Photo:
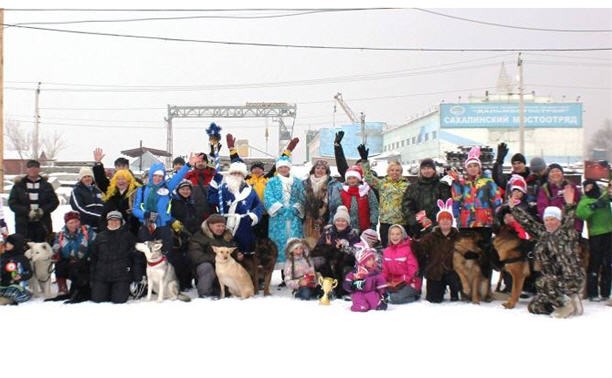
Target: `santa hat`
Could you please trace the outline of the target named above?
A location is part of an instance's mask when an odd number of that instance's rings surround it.
[[[240,161],[236,161],[231,163],[228,172],[230,174],[235,173],[239,173],[244,177],[246,177],[248,173],[247,166],[244,162]]]
[[[360,182],[361,181],[363,180],[363,171],[361,167],[362,166],[354,165],[347,170],[345,174],[345,178],[354,177],[358,178]]]
[[[510,191],[517,190],[519,190],[525,194],[526,194],[527,190],[526,191],[527,185],[525,180],[522,176],[514,174],[513,174],[510,179]]]
[[[275,164],[277,169],[281,167],[287,167],[291,168],[292,165],[291,160],[288,156],[284,155],[283,155],[277,159],[276,164]]]
[[[478,146],[473,146],[469,152],[466,160],[464,166],[467,168],[469,164],[473,163],[477,163],[479,167],[482,167],[480,159],[479,160],[480,154],[480,147]]]
[[[449,198],[444,202],[438,198],[437,203],[439,209],[440,209],[436,215],[436,222],[440,223],[439,222],[441,218],[445,218],[450,219],[452,223],[454,221],[453,208],[453,200]]]

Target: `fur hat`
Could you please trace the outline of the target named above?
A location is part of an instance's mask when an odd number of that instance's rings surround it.
[[[248,173],[246,164],[241,161],[231,162],[228,172],[230,174],[234,173],[238,173],[242,175],[244,177],[246,177]]]
[[[80,167],[78,178],[80,182],[85,176],[89,176],[92,177],[93,180],[94,176],[92,169],[89,167]]]
[[[363,171],[361,167],[362,166],[354,165],[347,170],[345,174],[345,178],[354,177],[358,178],[360,182],[361,181],[363,180]]]
[[[465,167],[467,168],[469,164],[473,163],[477,163],[479,167],[483,167],[482,166],[480,159],[479,160],[480,154],[480,147],[478,146],[473,146],[470,150],[468,154],[468,156],[464,164]]]
[[[361,234],[361,239],[366,241],[369,246],[371,247],[379,242],[378,234],[375,230],[371,229],[365,229]]]
[[[540,157],[535,157],[531,159],[530,163],[530,167],[532,171],[537,172],[543,171],[547,166],[544,160]]]
[[[561,221],[562,220],[562,216],[561,209],[555,206],[549,206],[545,208],[542,218],[544,220],[548,217],[553,217]]]
[[[556,163],[553,163],[548,166],[548,170],[549,172],[553,169],[558,169],[562,172],[560,173],[564,173],[564,171],[560,164]]]
[[[123,216],[121,213],[121,212],[114,210],[116,211],[111,211],[106,215],[106,219],[107,221],[111,219],[118,219],[122,221],[123,221]]]
[[[282,155],[282,156],[278,158],[275,164],[275,165],[277,169],[281,167],[287,167],[291,168],[292,165],[291,160],[288,156],[284,155]]]
[[[252,163],[250,168],[251,172],[254,168],[259,168],[263,170],[265,170],[265,167],[263,162],[259,161],[256,161]]]
[[[290,238],[287,242],[286,246],[285,247],[285,256],[288,256],[293,253],[294,250],[300,246],[302,246],[304,250],[304,255],[308,255],[309,248],[308,244],[304,239],[296,238]]]
[[[331,174],[331,171],[328,163],[324,160],[317,160],[312,167],[309,173],[310,175],[314,174],[314,172],[316,167],[321,166],[325,168],[327,176]]]
[[[69,211],[65,213],[64,218],[64,223],[68,223],[68,221],[75,219],[76,219],[80,221],[80,213],[77,211]]]
[[[424,168],[425,167],[430,167],[435,170],[436,169],[435,164],[435,162],[430,158],[425,158],[427,159],[423,159],[420,163],[420,169]]]
[[[509,182],[510,184],[510,191],[517,190],[519,190],[525,194],[527,193],[527,185],[525,180],[522,176],[514,174],[515,175],[512,175]]]
[[[518,162],[516,161],[521,162],[524,164],[526,164],[526,159],[524,155],[520,153],[517,153],[513,155],[511,159],[511,163]]]
[[[351,221],[349,212],[346,206],[338,206],[334,215],[333,219],[334,223],[337,219],[343,219],[347,221],[350,224]]]
[[[193,186],[190,180],[184,179],[178,184],[176,191],[180,190],[183,187],[188,186],[191,190]]]
[[[212,225],[210,224],[226,223],[226,218],[223,216],[219,214],[212,214],[206,219],[207,224]]]

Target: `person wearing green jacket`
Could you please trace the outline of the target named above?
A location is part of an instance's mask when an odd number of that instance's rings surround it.
[[[588,178],[582,184],[584,195],[579,202],[576,213],[578,217],[586,221],[588,226],[589,240],[589,263],[587,271],[587,295],[590,301],[608,300],[611,293],[612,271],[612,211],[610,205],[610,188],[602,194],[597,182]]]

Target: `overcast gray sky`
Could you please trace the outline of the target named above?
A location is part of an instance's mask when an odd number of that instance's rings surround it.
[[[68,146],[59,157],[68,160],[91,159],[93,147],[102,146],[107,153],[105,163],[110,165],[120,150],[137,147],[140,139],[147,146],[166,149],[164,117],[167,105],[242,105],[248,102],[290,102],[298,105],[294,134],[303,140],[305,130],[333,126],[334,93],[341,92],[352,110],[365,113],[368,120],[397,125],[445,99],[446,103],[494,89],[502,60],[513,77],[516,73],[517,52],[496,51],[467,52],[339,50],[241,46],[151,40],[64,33],[9,27],[4,29],[5,118],[20,121],[23,127],[32,128],[36,82],[41,82],[41,133],[63,132]],[[294,11],[188,12],[5,12],[5,24],[29,23],[25,26],[95,32],[221,41],[336,46],[441,49],[569,49],[612,48],[612,32],[575,32],[524,30],[515,27],[569,30],[612,30],[612,9],[460,9],[438,8],[434,11],[471,20],[460,20],[411,9],[324,12],[296,15]],[[523,52],[526,90],[574,102],[578,96],[584,102],[586,138],[612,116],[612,50],[605,51]],[[174,154],[206,149],[205,127],[212,121],[264,151],[267,147],[263,136],[266,120],[203,119],[199,120],[175,120]],[[196,16],[222,17],[218,18],[65,24],[31,24],[37,22],[129,19]],[[48,2],[4,1],[4,8],[33,7],[49,8]],[[271,134],[268,151],[276,151],[276,125],[267,121]],[[145,1],[147,8],[169,8],[169,2]],[[113,8],[113,2],[87,2],[90,8]],[[337,125],[349,122],[345,114],[339,109],[334,118]],[[65,3],[53,1],[53,8],[80,6],[81,2]],[[172,1],[172,8],[203,8],[203,4],[178,5]],[[475,21],[503,24],[514,28],[486,25]],[[183,86],[184,91],[169,90],[168,86]],[[296,156],[304,159],[303,143]],[[139,9],[139,3],[120,6]],[[256,8],[256,2],[241,5]],[[301,7],[316,7],[308,2]]]

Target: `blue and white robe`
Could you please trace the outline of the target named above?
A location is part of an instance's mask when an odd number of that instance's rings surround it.
[[[285,260],[284,250],[287,242],[290,238],[303,238],[303,228],[302,224],[303,214],[303,208],[297,200],[297,192],[302,186],[299,179],[292,176],[288,177],[284,177],[277,175],[269,180],[264,192],[264,205],[270,217],[269,222],[269,238],[276,243],[279,253],[277,263],[283,263]],[[282,184],[284,180],[288,185]]]

